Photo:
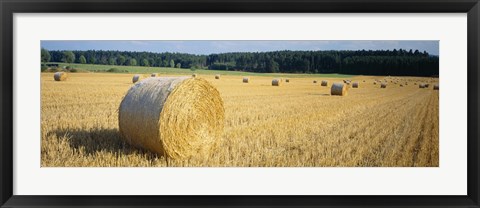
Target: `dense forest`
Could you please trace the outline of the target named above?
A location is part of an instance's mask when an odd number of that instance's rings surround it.
[[[389,75],[430,76],[439,74],[439,57],[430,55],[426,52],[398,49],[391,50],[325,51],[292,51],[256,52],[240,52],[205,55],[197,55],[181,53],[128,52],[124,51],[97,51],[93,50],[83,51],[50,51],[41,49],[42,62],[57,62],[91,64],[114,65],[162,67],[191,68],[207,68],[213,70],[223,70],[274,73],[278,72],[285,73],[330,73],[376,75]]]

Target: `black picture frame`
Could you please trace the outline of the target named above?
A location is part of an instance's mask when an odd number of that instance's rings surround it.
[[[393,207],[480,207],[479,182],[479,132],[478,128],[479,108],[479,41],[479,21],[480,5],[478,0],[353,0],[240,0],[223,1],[219,0],[105,0],[75,0],[69,1],[63,0],[0,0],[1,20],[1,50],[0,54],[1,72],[1,88],[0,92],[1,106],[0,112],[2,124],[0,131],[0,201],[1,207],[188,207],[348,207],[369,207],[374,206]],[[468,23],[468,175],[468,194],[464,196],[351,196],[246,196],[90,196],[35,196],[13,195],[13,152],[12,148],[13,138],[13,106],[13,14],[18,13],[158,13],[199,13],[203,12],[222,13],[318,13],[467,13]]]

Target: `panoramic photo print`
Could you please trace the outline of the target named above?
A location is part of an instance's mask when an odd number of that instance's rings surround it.
[[[41,167],[439,167],[439,40],[410,41],[402,40],[334,40],[277,40],[273,41],[235,40],[156,41],[152,40],[41,40]]]

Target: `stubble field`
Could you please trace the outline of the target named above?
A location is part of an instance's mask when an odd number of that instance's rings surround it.
[[[70,73],[68,81],[54,82],[52,73],[41,73],[41,167],[109,167],[113,166],[130,167],[137,166],[146,167],[169,166],[256,167],[428,167],[438,167],[439,160],[439,91],[432,89],[432,83],[438,83],[438,79],[409,77],[399,79],[398,84],[391,83],[389,78],[388,87],[382,90],[379,84],[374,85],[372,81],[386,77],[353,77],[348,79],[359,82],[360,88],[350,88],[347,96],[330,96],[330,87],[333,82],[342,82],[341,78],[320,78],[316,77],[290,78],[290,82],[278,87],[271,86],[272,77],[251,76],[248,84],[242,83],[242,76],[223,76],[217,81],[213,75],[198,75],[213,84],[220,91],[225,107],[225,129],[217,149],[210,154],[183,161],[174,161],[134,147],[122,141],[118,131],[118,107],[127,90],[132,86],[131,80],[132,74],[86,73]],[[419,89],[418,84],[424,82],[431,83],[429,89]],[[319,86],[322,79],[329,80],[329,87]],[[400,88],[399,83],[409,82],[406,86]],[[313,80],[319,81],[314,85]]]

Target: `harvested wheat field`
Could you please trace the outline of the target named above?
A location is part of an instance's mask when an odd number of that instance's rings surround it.
[[[70,73],[67,81],[55,82],[52,73],[41,73],[41,80],[41,163],[42,167],[159,167],[170,166],[253,167],[439,167],[439,91],[432,88],[420,88],[414,84],[401,86],[389,82],[394,79],[400,83],[425,83],[438,84],[438,79],[410,77],[356,76],[347,79],[357,82],[365,79],[360,88],[349,88],[347,96],[330,96],[331,88],[312,84],[317,77],[303,77],[293,78],[291,83],[278,87],[272,86],[272,77],[252,76],[248,84],[242,83],[243,76],[222,75],[220,80],[211,75],[197,74],[197,78],[205,79],[218,90],[223,101],[224,111],[224,127],[214,151],[182,160],[174,160],[131,145],[120,138],[118,109],[123,98],[132,85],[132,74],[84,73]],[[378,80],[386,80],[389,84],[387,88],[381,89],[380,85],[373,85]],[[322,78],[330,83],[342,82],[342,78]]]

